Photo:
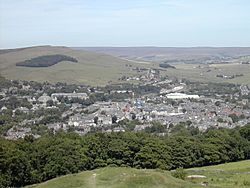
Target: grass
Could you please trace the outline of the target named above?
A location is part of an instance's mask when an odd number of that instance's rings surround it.
[[[189,80],[195,81],[206,82],[223,82],[239,84],[250,84],[250,65],[246,65],[233,63],[231,64],[215,64],[208,66],[200,64],[177,64],[175,65],[176,69],[167,69],[166,71],[162,71],[162,74],[179,78],[185,78]],[[232,79],[226,79],[215,77],[219,74],[230,75],[243,74],[243,76]]]
[[[81,84],[100,85],[104,85],[111,81],[116,81],[124,75],[136,75],[136,71],[133,71],[130,67],[125,65],[132,65],[133,68],[138,67],[149,67],[152,65],[148,64],[136,63],[136,62],[124,60],[114,57],[107,55],[84,51],[74,50],[64,47],[56,47],[44,46],[40,47],[28,48],[20,51],[16,51],[8,53],[0,54],[0,74],[9,79],[26,80],[32,80],[42,82],[47,81],[55,83],[56,82],[63,82]],[[79,62],[73,64],[69,62],[62,62],[53,66],[49,67],[42,67],[37,68],[31,67],[20,67],[16,66],[16,63],[39,56],[44,55],[52,55],[54,54],[58,54],[70,56],[76,58]]]
[[[74,188],[186,188],[201,187],[198,185],[196,185],[190,182],[186,182],[182,180],[172,177],[169,172],[158,170],[141,170],[130,168],[111,168],[107,167],[109,168],[104,168],[91,171],[84,172],[77,174],[69,175],[57,178],[46,182],[41,184],[31,186],[28,188],[69,188],[67,187]]]
[[[215,187],[226,188],[245,188],[250,187],[250,160],[246,160],[244,161],[228,163],[212,166],[196,168],[188,169],[185,171],[190,175],[203,175],[207,177],[207,178],[200,180],[202,179],[197,179],[189,180],[190,182],[197,183],[204,181],[208,182],[208,184]]]
[[[204,187],[200,184],[203,182],[208,182],[208,187],[217,188],[246,188],[250,187],[250,160],[244,160],[246,161],[235,162],[205,167],[193,168],[185,170],[188,175],[203,175],[207,178],[197,179],[192,179],[186,178],[186,181],[182,180],[172,177],[170,171],[156,170],[149,170],[129,168],[114,168],[108,167],[94,170],[90,171],[80,172],[82,173],[68,175],[56,178],[40,184],[28,186],[27,188],[69,188],[67,187],[76,188],[129,188],[133,187],[138,188],[187,188]]]
[[[53,83],[58,82],[63,82],[81,84],[88,84],[94,86],[99,86],[108,84],[110,82],[117,83],[119,78],[123,76],[136,76],[138,73],[132,69],[137,67],[150,68],[159,68],[159,63],[140,62],[131,60],[120,59],[112,56],[79,50],[75,50],[64,47],[58,47],[45,46],[41,47],[28,48],[21,50],[15,50],[8,53],[0,53],[0,74],[9,79],[30,80],[41,82],[48,81]],[[183,64],[175,64],[176,69],[162,69],[161,74],[171,76],[169,77],[185,78],[189,80],[205,82],[226,82],[244,84],[250,84],[250,65],[244,65],[235,63],[227,64],[216,64],[208,66],[201,64],[189,64]],[[79,63],[62,62],[53,66],[40,68],[28,67],[17,67],[15,64],[22,61],[43,55],[52,55],[54,54],[60,54],[70,56],[78,59]],[[244,76],[231,79],[224,79],[216,77],[217,74],[231,75],[240,74],[244,74]],[[131,65],[132,67],[127,66],[125,65]]]

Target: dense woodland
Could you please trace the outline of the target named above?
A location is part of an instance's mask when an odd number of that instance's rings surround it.
[[[189,167],[210,165],[247,159],[250,159],[250,124],[243,127],[231,129],[211,129],[204,133],[187,129],[185,126],[180,126],[171,132],[171,136],[160,137],[155,135],[144,133],[132,133],[134,132],[102,134],[104,133],[91,133],[84,136],[80,136],[74,133],[69,133],[59,132],[54,135],[52,132],[45,135],[38,139],[35,139],[31,136],[27,136],[23,139],[13,141],[0,138],[0,187],[17,187],[40,182],[59,176],[76,172],[109,166],[122,166],[153,169],[158,168],[168,170],[180,167],[188,168]]]
[[[175,66],[171,65],[170,65],[167,63],[161,63],[158,65],[162,68],[171,68],[175,69]]]
[[[48,67],[56,64],[63,61],[78,62],[77,59],[74,58],[69,56],[62,55],[56,54],[58,55],[52,55],[40,56],[35,58],[29,59],[31,60],[26,60],[22,62],[20,62],[16,64],[17,66],[34,67]]]

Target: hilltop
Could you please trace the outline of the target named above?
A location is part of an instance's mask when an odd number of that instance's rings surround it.
[[[220,59],[235,58],[243,56],[250,56],[250,47],[80,47],[74,49],[85,50],[95,52],[108,54],[114,56],[129,59],[148,61],[160,62],[168,60],[173,61],[178,61],[182,60],[195,62],[199,62],[210,59],[215,60]]]
[[[162,68],[163,62],[175,67],[175,69],[161,69],[161,75],[164,76],[175,77],[179,79],[185,78],[192,81],[207,82],[226,82],[238,84],[250,84],[250,47],[79,47],[73,49],[86,50],[92,52],[108,54],[116,57],[135,62],[150,62]],[[245,64],[242,62],[248,62]],[[227,79],[231,77],[233,79]]]
[[[62,188],[73,187],[82,188],[80,187],[89,188],[99,187],[106,188],[106,187],[111,188],[115,187],[118,188],[128,188],[132,187],[141,188],[183,188],[204,187],[200,185],[203,182],[208,182],[208,187],[227,188],[245,188],[250,186],[249,176],[250,164],[250,160],[244,160],[246,161],[235,162],[216,165],[205,167],[186,169],[186,179],[184,180],[178,179],[173,177],[169,171],[157,170],[153,170],[145,169],[143,170],[131,168],[113,168],[109,167],[68,175],[53,179],[43,183],[30,186],[26,188]],[[192,179],[188,178],[189,175],[202,175],[206,178],[198,178]]]
[[[17,49],[0,50],[0,74],[9,79],[30,80],[42,82],[46,81],[53,82],[62,82],[84,84],[100,85],[107,84],[111,80],[118,80],[125,72],[127,75],[131,74],[135,74],[128,65],[133,66],[142,66],[134,62],[129,61],[108,55],[92,52],[81,50],[77,50],[66,47],[50,46],[36,46],[38,47],[33,47]],[[59,63],[52,66],[46,67],[24,67],[16,66],[16,64],[22,62],[42,56],[56,55],[58,54],[71,57],[77,59],[78,63],[74,63],[67,61],[63,61]]]
[[[70,187],[81,188],[142,188],[185,188],[202,187],[191,183],[172,177],[169,172],[160,170],[142,170],[130,168],[112,168],[108,167],[106,168],[98,169],[90,171],[83,172],[76,174],[68,175],[53,179],[43,183],[37,185],[29,186],[27,187],[32,188],[66,188]]]
[[[80,84],[88,84],[94,86],[106,85],[110,83],[119,83],[119,78],[126,77],[132,77],[147,73],[147,70],[143,73],[137,71],[139,67],[144,69],[151,68],[160,70],[160,75],[165,76],[174,77],[179,79],[184,78],[192,81],[207,82],[225,82],[241,84],[250,84],[250,56],[250,48],[169,48],[147,47],[107,48],[103,47],[97,48],[73,48],[54,46],[37,46],[33,47],[14,49],[0,50],[0,74],[8,79],[15,80],[23,80],[43,82],[47,81],[52,83],[61,82]],[[36,65],[38,60],[55,55],[65,56],[69,57],[58,63],[52,62],[48,63],[52,66],[16,66],[22,62],[30,63],[31,59]],[[165,68],[165,63],[174,67],[169,69]],[[77,60],[77,63],[72,63],[69,59]],[[164,61],[164,67],[161,66]],[[244,65],[242,62],[248,62]]]

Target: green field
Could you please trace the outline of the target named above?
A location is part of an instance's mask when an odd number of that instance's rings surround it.
[[[171,77],[184,78],[188,79],[188,80],[204,82],[222,82],[240,84],[250,84],[250,65],[247,65],[235,63],[232,63],[228,64],[214,64],[210,65],[198,64],[177,64],[175,65],[176,69],[168,69],[162,72],[163,75],[167,75]],[[229,79],[219,78],[215,76],[220,74],[226,75],[231,76],[229,75],[243,74],[243,76],[234,78],[235,79]]]
[[[36,188],[155,188],[153,187],[162,188],[174,188],[172,187],[181,188],[186,188],[199,187],[190,182],[186,182],[182,180],[172,177],[169,172],[158,170],[141,170],[130,168],[103,168],[95,170],[84,172],[77,174],[69,175],[48,181],[44,183],[36,185],[29,187]]]
[[[132,68],[139,67],[150,67],[150,64],[146,64],[138,63],[121,59],[108,55],[91,52],[75,50],[65,47],[60,47],[42,46],[40,47],[36,47],[28,48],[21,50],[17,51],[13,51],[6,53],[0,54],[0,74],[8,79],[17,80],[25,80],[42,82],[46,81],[54,83],[59,82],[74,83],[79,84],[102,85],[106,85],[109,81],[117,82],[119,78],[125,75],[136,75],[136,71],[133,71]],[[76,58],[78,61],[78,63],[65,62],[61,62],[55,65],[48,67],[19,67],[15,64],[35,57],[46,55],[54,55],[56,54],[67,55]]]
[[[130,168],[112,168],[110,167],[88,171],[76,174],[72,174],[54,179],[48,181],[37,185],[27,186],[30,188],[98,188],[168,188],[184,188],[203,187],[200,182],[208,182],[209,186],[207,187],[230,188],[245,188],[250,187],[250,159],[245,161],[237,162],[213,166],[189,169],[185,170],[189,175],[205,175],[206,178],[192,180],[187,177],[185,181],[183,180],[177,179],[171,176],[171,172],[167,171],[159,170],[142,170]]]
[[[189,175],[203,175],[207,177],[201,180],[202,179],[198,179],[188,180],[191,182],[198,183],[202,181],[206,181],[210,185],[215,186],[213,187],[230,188],[245,188],[250,187],[250,160],[244,160],[246,161],[235,162],[223,164],[212,166],[198,168],[194,168],[186,170],[187,171]]]
[[[132,60],[122,59],[108,55],[85,51],[81,50],[77,50],[65,47],[41,46],[39,47],[34,47],[18,50],[0,51],[0,74],[8,79],[15,80],[25,80],[42,82],[46,81],[54,83],[59,82],[82,84],[88,84],[94,86],[106,85],[111,82],[114,83],[119,83],[118,79],[124,76],[135,76],[139,74],[134,70],[136,67],[147,68],[155,68],[160,69],[158,62],[140,62]],[[173,64],[177,69],[161,69],[161,75],[164,76],[166,75],[170,77],[183,78],[194,81],[209,82],[226,82],[244,84],[250,84],[250,65],[243,65],[237,61],[227,64],[215,64],[211,65],[199,64]],[[73,57],[77,59],[79,63],[62,62],[49,67],[20,67],[16,66],[16,63],[40,56],[47,55],[54,55],[59,54]],[[243,76],[232,79],[225,79],[216,77],[217,74],[230,75],[243,74]]]

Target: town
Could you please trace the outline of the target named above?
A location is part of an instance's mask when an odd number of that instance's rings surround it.
[[[75,132],[81,135],[91,132],[120,132],[133,131],[138,132],[142,131],[163,136],[170,134],[173,129],[184,126],[195,131],[205,132],[207,129],[232,128],[239,126],[243,126],[250,122],[250,85],[239,85],[223,83],[205,83],[193,82],[183,79],[180,80],[167,77],[162,77],[157,70],[150,69],[145,71],[144,75],[138,76],[139,83],[135,84],[127,83],[128,78],[123,82],[119,84],[114,84],[103,87],[94,87],[83,85],[59,83],[54,84],[23,81],[11,81],[1,78],[0,106],[0,115],[1,135],[8,139],[16,139],[23,138],[28,135],[32,135],[37,138],[46,133],[50,132],[54,133],[61,130]]]

